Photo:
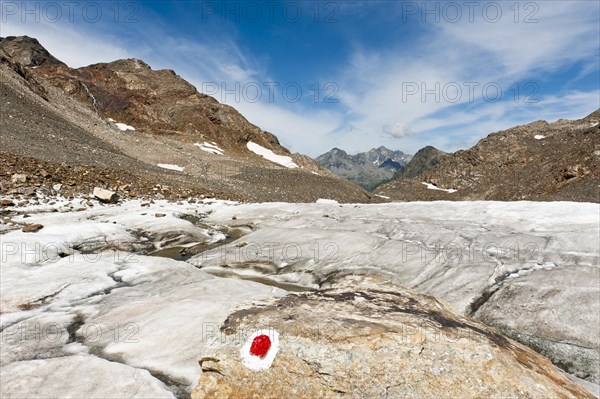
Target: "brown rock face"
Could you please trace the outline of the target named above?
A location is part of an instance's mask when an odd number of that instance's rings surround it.
[[[276,136],[262,130],[249,122],[232,107],[219,103],[216,99],[198,92],[195,87],[170,70],[152,70],[150,66],[138,59],[130,59],[92,65],[76,69],[70,68],[53,57],[34,39],[8,38],[3,41],[1,46],[19,63],[26,66],[41,66],[32,72],[98,112],[101,116],[129,124],[148,133],[165,134],[185,133],[189,140],[217,142],[222,149],[244,153],[249,153],[245,147],[246,142],[252,141],[280,153],[290,154],[288,150],[281,146]],[[29,45],[23,46],[24,40]]]
[[[61,195],[86,194],[96,186],[116,191],[122,196],[173,198],[201,195],[255,202],[276,201],[299,202],[313,202],[320,198],[331,198],[343,202],[364,202],[370,200],[370,196],[353,183],[337,178],[308,157],[298,154],[289,154],[275,136],[250,123],[234,109],[198,92],[193,86],[169,70],[156,71],[140,60],[123,60],[75,69],[70,68],[50,55],[37,40],[25,36],[0,38],[0,94],[7,105],[5,118],[0,118],[0,189],[51,192],[57,183],[62,184]],[[268,160],[246,149],[249,140],[280,155],[290,156],[299,167],[291,170]],[[36,178],[24,183],[13,183],[9,177],[16,172],[32,174]],[[203,142],[213,142],[225,153],[219,154],[209,153],[201,149]],[[51,176],[42,176],[37,165],[52,170]],[[136,128],[125,131],[109,118]],[[177,170],[167,169],[159,165],[177,165]],[[119,189],[126,183],[131,191]]]
[[[423,199],[476,200],[562,200],[600,202],[600,109],[585,118],[573,121],[561,120],[551,123],[540,121],[491,134],[468,150],[461,150],[411,180],[396,180],[378,187],[376,194],[389,196],[393,199],[416,200]],[[456,189],[455,194],[428,189],[419,182],[428,182],[445,189]]]
[[[221,328],[221,336],[214,336],[214,352],[205,354],[200,360],[203,371],[191,398],[362,398],[504,398],[508,397],[531,398],[593,398],[565,377],[546,358],[474,321],[460,316],[432,297],[385,283],[362,280],[357,277],[349,281],[347,287],[288,295],[236,311],[229,316]],[[270,367],[260,371],[254,371],[242,364],[241,349],[250,333],[264,329],[278,331],[279,349]]]

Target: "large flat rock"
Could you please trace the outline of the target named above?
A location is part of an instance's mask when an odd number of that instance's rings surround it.
[[[201,358],[203,372],[192,395],[193,399],[242,397],[248,398],[318,397],[323,398],[502,398],[509,397],[534,398],[590,398],[594,397],[568,379],[547,359],[530,349],[499,334],[480,323],[458,315],[447,306],[432,297],[387,283],[381,284],[353,277],[345,287],[289,295],[238,309],[227,318],[222,328],[225,343],[221,342]],[[271,338],[273,344],[263,357],[273,362],[257,370],[249,358],[259,359],[261,351],[253,355],[252,346],[246,347],[245,342],[254,342],[252,333],[257,331]]]

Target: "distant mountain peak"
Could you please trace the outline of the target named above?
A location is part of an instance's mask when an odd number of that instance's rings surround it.
[[[353,155],[348,155],[347,152],[338,148],[334,148],[328,152],[316,158],[317,162],[322,166],[339,176],[355,182],[368,190],[389,179],[405,165],[412,157],[400,151],[394,151],[389,149],[382,145],[365,152],[360,152]]]

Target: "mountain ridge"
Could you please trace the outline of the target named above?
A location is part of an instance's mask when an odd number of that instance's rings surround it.
[[[382,146],[371,149],[371,150],[350,155],[345,151],[335,147],[329,151],[317,157],[316,160],[320,165],[328,169],[337,176],[347,179],[356,183],[367,190],[371,190],[384,181],[388,180],[410,160],[411,156],[406,154],[401,151],[394,151]]]
[[[460,150],[438,162],[435,166],[411,178],[397,178],[378,187],[374,192],[398,200],[498,200],[503,201],[526,200],[559,200],[591,202],[600,202],[600,109],[580,119],[574,120],[559,120],[554,122],[538,121],[489,134],[470,149]]]
[[[7,116],[0,121],[3,164],[0,179],[2,191],[39,191],[51,193],[56,182],[38,176],[41,171],[35,162],[36,158],[60,175],[49,178],[73,183],[62,188],[63,192],[85,192],[95,185],[116,190],[121,186],[131,188],[119,190],[123,197],[138,195],[177,197],[201,194],[245,201],[268,201],[313,202],[320,198],[329,198],[344,202],[370,202],[371,196],[355,185],[336,177],[307,156],[291,153],[280,144],[276,136],[252,124],[233,108],[197,91],[195,87],[170,70],[153,70],[143,61],[132,59],[96,64],[79,68],[70,68],[50,54],[37,39],[21,36],[0,39],[0,87],[5,101],[9,104]],[[27,174],[29,183],[20,184],[11,181],[10,175],[20,171]],[[112,177],[93,182],[90,177],[100,173]]]

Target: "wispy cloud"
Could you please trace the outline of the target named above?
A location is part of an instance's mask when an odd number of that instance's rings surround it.
[[[525,89],[529,78],[543,80],[545,74],[579,63],[589,72],[599,70],[597,49],[599,44],[598,2],[560,2],[535,3],[536,9],[521,10],[518,23],[508,8],[514,3],[502,3],[505,17],[493,24],[480,15],[471,21],[465,18],[456,23],[431,23],[409,51],[357,48],[349,65],[342,73],[341,99],[352,125],[373,131],[384,121],[396,120],[411,126],[416,136],[399,135],[395,145],[413,151],[427,143],[453,150],[469,145],[490,132],[535,119],[565,117],[573,118],[580,117],[600,106],[597,88],[576,92],[557,92],[552,96],[536,94],[530,100]],[[538,22],[526,23],[522,21],[529,15]],[[539,87],[536,82],[528,92],[537,92]],[[517,95],[515,84],[520,85],[521,90]]]
[[[577,118],[599,108],[598,87],[572,89],[568,80],[576,81],[600,70],[598,51],[599,33],[598,2],[547,1],[543,2],[494,3],[502,5],[503,18],[493,23],[478,11],[470,21],[465,10],[461,19],[453,24],[442,18],[439,23],[430,17],[424,24],[418,13],[405,20],[401,4],[390,10],[398,24],[389,28],[408,29],[413,39],[399,44],[364,42],[354,35],[348,38],[349,54],[347,58],[327,61],[315,81],[336,83],[338,104],[294,102],[281,97],[271,98],[265,85],[274,81],[273,63],[277,63],[277,54],[253,53],[242,47],[237,33],[228,25],[217,31],[185,37],[157,15],[148,12],[138,24],[118,24],[22,23],[10,20],[2,26],[3,34],[35,36],[57,57],[74,67],[128,57],[142,58],[155,68],[170,68],[203,90],[234,107],[255,124],[278,135],[281,141],[293,150],[315,156],[335,146],[354,152],[382,145],[412,153],[429,143],[449,151],[470,145],[490,132],[538,119]],[[526,91],[521,91],[517,102],[510,86],[534,81],[543,86],[550,74],[561,80],[560,71],[577,65],[578,70],[565,78],[564,84],[543,90],[534,97],[537,102],[523,102]],[[368,14],[385,3],[375,6],[364,3],[340,7],[340,11]],[[259,98],[245,96],[238,90],[248,84],[261,86],[264,90]],[[498,87],[502,92],[500,98],[491,98]],[[511,9],[516,3],[520,7],[518,15]],[[227,91],[238,91],[237,95],[227,95]],[[287,76],[289,82],[295,81],[295,76]]]

